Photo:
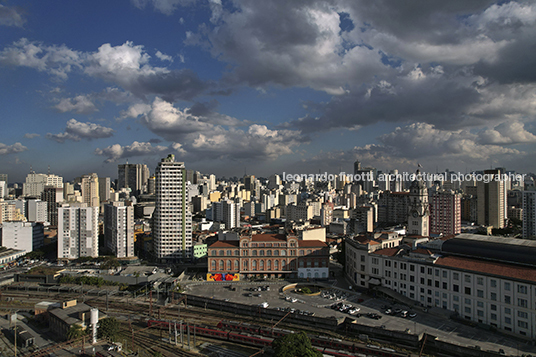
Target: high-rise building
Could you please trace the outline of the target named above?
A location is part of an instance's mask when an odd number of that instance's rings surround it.
[[[130,188],[132,193],[136,195],[147,192],[147,182],[150,176],[150,172],[146,164],[128,164],[124,164],[118,165],[118,190],[125,188]]]
[[[26,201],[26,216],[29,222],[48,222],[48,217],[47,202],[37,199],[31,199]]]
[[[0,174],[0,181],[2,181],[6,182],[7,185],[8,181],[8,174]]]
[[[254,191],[255,189],[255,177],[254,175],[250,175],[248,176],[244,176],[244,182],[245,190],[250,191]]]
[[[506,197],[505,182],[501,180],[492,180],[488,182],[482,180],[477,182],[477,210],[478,218],[477,222],[479,225],[492,226],[495,228],[504,228],[506,213]],[[483,173],[486,175],[496,175],[501,174],[500,170],[487,170]]]
[[[100,177],[98,178],[99,188],[99,198],[101,202],[106,202],[110,200],[111,179],[108,177]]]
[[[4,247],[29,252],[41,248],[44,243],[44,228],[42,223],[30,222],[5,222],[0,225],[0,245]]]
[[[23,196],[40,197],[46,186],[63,187],[63,177],[58,176],[51,174],[37,174],[33,172],[27,175],[25,183],[23,183]]]
[[[47,220],[51,226],[58,227],[58,209],[64,201],[64,195],[63,188],[61,188],[50,186],[46,186],[41,196],[41,200],[47,202]]]
[[[162,262],[176,262],[183,259],[190,259],[192,256],[192,223],[191,214],[187,200],[188,194],[188,188],[184,163],[175,161],[174,155],[170,155],[159,162],[155,171],[155,210],[153,214],[153,245],[156,258]]]
[[[85,203],[65,205],[58,209],[58,259],[76,259],[80,257],[96,257],[99,255],[98,248],[98,224],[99,206],[90,207]]]
[[[236,227],[240,227],[240,204],[231,201],[226,199],[219,202],[212,202],[212,208],[213,220],[216,221],[225,223],[225,229],[230,229]]]
[[[0,198],[2,199],[6,197],[8,192],[7,183],[6,181],[0,180]]]
[[[430,195],[430,233],[435,234],[452,235],[461,234],[461,195],[452,191],[439,191]]]
[[[410,235],[429,236],[429,212],[430,214],[428,199],[428,191],[426,186],[420,178],[417,178],[411,183],[409,197],[409,213],[407,222],[407,233]]]
[[[82,201],[91,207],[99,207],[100,203],[99,192],[99,181],[97,173],[93,173],[88,175],[83,175],[81,179],[81,187]]]
[[[531,189],[523,192],[523,238],[527,238],[534,239],[536,238],[536,190],[533,185]]]
[[[113,253],[117,258],[134,257],[134,207],[131,205],[126,206],[123,202],[112,202],[104,205],[104,238],[105,244]]]

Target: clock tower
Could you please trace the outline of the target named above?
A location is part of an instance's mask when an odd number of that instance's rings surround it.
[[[430,213],[429,208],[427,187],[421,179],[418,171],[416,172],[417,177],[410,186],[408,224],[406,233],[409,235],[429,236],[429,217]]]

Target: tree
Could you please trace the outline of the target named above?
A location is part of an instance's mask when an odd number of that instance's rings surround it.
[[[82,326],[76,324],[71,326],[67,333],[67,339],[70,340],[78,339],[84,335],[84,331],[82,328]]]
[[[107,318],[100,321],[99,320],[98,334],[99,338],[105,338],[113,342],[116,338],[118,335],[120,326],[118,321],[115,318],[111,317],[112,318]]]
[[[322,353],[312,347],[310,338],[303,332],[299,332],[301,333],[289,334],[280,337],[273,341],[272,346],[275,352],[275,355],[279,357],[321,357]]]

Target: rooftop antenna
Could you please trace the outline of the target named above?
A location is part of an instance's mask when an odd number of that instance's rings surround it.
[[[32,165],[30,165],[30,173],[32,173],[33,169],[32,170]]]

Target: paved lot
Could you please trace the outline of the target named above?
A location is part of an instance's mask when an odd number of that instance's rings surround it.
[[[479,345],[482,350],[489,350],[498,351],[502,349],[509,355],[520,355],[524,353],[536,353],[535,347],[500,334],[464,325],[448,319],[447,315],[436,314],[432,312],[428,313],[416,310],[417,316],[413,318],[406,318],[386,315],[382,306],[388,306],[412,311],[406,306],[393,304],[386,300],[370,297],[338,287],[349,287],[341,280],[329,282],[333,286],[328,290],[340,296],[344,294],[346,298],[344,302],[360,308],[360,313],[365,314],[370,312],[379,314],[383,317],[378,320],[371,319],[364,316],[358,318],[359,323],[371,326],[379,327],[383,325],[388,330],[404,331],[408,329],[412,332],[420,333],[424,332],[436,336],[441,340],[467,346]],[[235,282],[233,283],[201,283],[187,284],[185,289],[188,293],[241,303],[256,305],[265,302],[269,303],[269,308],[286,307],[313,312],[318,316],[326,317],[331,316],[351,316],[328,307],[337,301],[317,296],[305,296],[290,290],[283,292],[281,288],[290,283],[286,282]],[[270,285],[270,291],[251,292],[249,288]],[[286,297],[295,298],[296,302],[285,301]],[[230,284],[236,288],[235,292],[229,289]],[[259,298],[256,294],[262,294]],[[364,300],[358,303],[360,299]]]

